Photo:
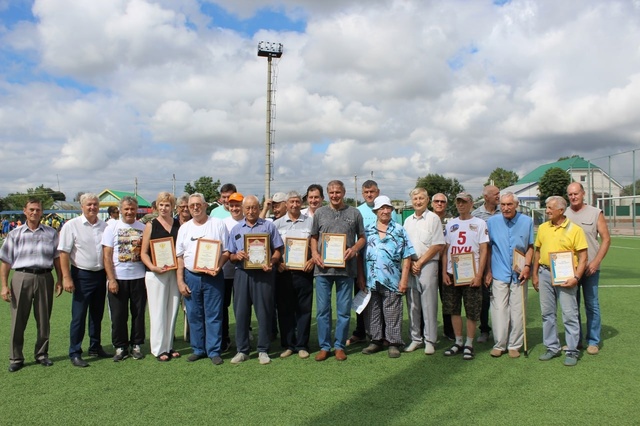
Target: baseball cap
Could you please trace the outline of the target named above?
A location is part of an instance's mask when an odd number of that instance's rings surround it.
[[[278,203],[287,201],[287,195],[283,192],[276,192],[272,197],[272,202],[274,203]]]
[[[229,196],[229,201],[233,201],[242,202],[244,198],[242,194],[240,193],[235,192]]]
[[[458,199],[462,199],[469,202],[473,202],[473,198],[469,193],[465,192],[461,192],[456,195],[456,200]]]
[[[393,204],[392,206],[391,201],[388,196],[378,196],[374,201],[374,207],[371,209],[375,211],[377,210],[384,206],[389,206],[393,208]]]

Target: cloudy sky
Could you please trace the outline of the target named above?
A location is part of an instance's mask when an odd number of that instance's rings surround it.
[[[65,192],[70,200],[78,191],[133,190],[137,178],[139,194],[153,200],[159,190],[172,190],[175,178],[176,193],[181,193],[185,183],[204,175],[236,183],[242,193],[264,194],[267,60],[256,55],[259,40],[283,43],[285,55],[274,61],[276,117],[272,191],[304,190],[307,185],[340,178],[347,184],[347,196],[354,197],[354,175],[359,183],[373,175],[386,195],[404,200],[418,177],[434,172],[456,178],[476,196],[490,172],[498,166],[515,171],[521,176],[537,166],[574,153],[593,160],[640,147],[640,0],[523,1],[453,0],[155,0],[0,0],[0,196],[42,184]],[[616,178],[631,182],[631,168]]]

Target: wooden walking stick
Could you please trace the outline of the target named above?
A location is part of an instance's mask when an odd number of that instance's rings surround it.
[[[526,299],[525,294],[526,290],[525,286],[528,286],[528,279],[522,286],[522,316],[523,326],[524,348],[524,354],[525,358],[528,358],[528,346],[527,342],[526,319]]]

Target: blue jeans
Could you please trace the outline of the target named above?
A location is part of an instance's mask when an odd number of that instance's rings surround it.
[[[577,287],[568,288],[557,286],[552,286],[550,271],[541,267],[539,270],[539,282],[540,304],[542,317],[543,337],[543,342],[546,348],[554,352],[560,352],[561,347],[557,331],[557,305],[559,301],[562,312],[562,318],[565,330],[565,335],[566,343],[568,348],[567,353],[573,352],[577,352],[577,348],[579,337],[578,304],[576,299]]]
[[[332,321],[331,298],[333,282],[336,286],[336,299],[337,319],[335,333],[335,341],[334,345],[335,349],[344,349],[346,345],[346,341],[348,336],[351,313],[353,278],[346,276],[315,276],[316,283],[317,325],[318,337],[320,349],[327,351],[331,350],[331,335]]]
[[[206,274],[193,273],[185,269],[184,275],[185,281],[191,292],[189,296],[184,298],[187,310],[187,315],[190,328],[190,341],[194,355],[205,355],[209,358],[220,355],[222,340],[223,306],[225,285],[222,273],[214,277]]]
[[[601,327],[601,319],[598,292],[599,274],[600,271],[596,271],[596,273],[589,276],[585,274],[581,279],[579,285],[584,296],[585,310],[587,318],[586,329],[586,337],[587,345],[592,345],[596,346],[600,343]],[[580,291],[578,290],[576,295],[578,307],[580,306]],[[582,335],[583,335],[580,318],[579,316],[580,326],[580,341],[582,341]]]

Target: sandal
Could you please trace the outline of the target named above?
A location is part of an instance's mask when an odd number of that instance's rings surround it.
[[[169,354],[171,358],[180,358],[181,356],[181,354],[173,349],[170,349]]]
[[[474,348],[469,346],[464,346],[463,359],[466,360],[470,360],[474,359],[475,355],[474,354]]]
[[[167,362],[171,360],[171,356],[169,353],[165,352],[157,356],[156,359],[160,362]]]
[[[462,351],[463,350],[462,346],[458,345],[459,344],[454,344],[448,349],[444,351],[444,356],[452,356],[456,355]]]

